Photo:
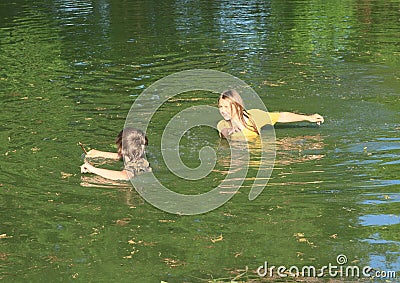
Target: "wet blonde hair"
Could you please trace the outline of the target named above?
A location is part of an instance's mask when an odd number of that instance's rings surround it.
[[[238,115],[239,119],[244,126],[249,130],[259,134],[259,132],[255,123],[255,122],[251,116],[247,111],[244,106],[244,104],[242,98],[238,92],[236,90],[232,89],[233,90],[227,90],[221,93],[220,98],[219,96],[218,103],[219,103],[221,99],[223,99],[229,101],[231,109],[232,114],[234,110]],[[246,120],[245,118],[247,118],[247,122]]]

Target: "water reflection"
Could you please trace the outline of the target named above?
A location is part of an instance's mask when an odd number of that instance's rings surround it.
[[[104,188],[112,188],[117,189],[122,188],[129,189],[132,187],[129,182],[115,181],[110,180],[102,177],[100,176],[81,176],[81,181],[80,185],[83,187]]]
[[[61,58],[67,58],[70,62],[72,57],[77,62],[75,66],[85,69],[95,63],[93,54],[97,54],[101,58],[106,54],[104,54],[110,47],[110,24],[111,18],[109,1],[105,0],[88,1],[82,0],[77,1],[63,0],[58,0],[53,3],[59,25],[63,27],[60,32],[64,43],[62,51]],[[93,46],[90,38],[96,36],[96,46]],[[72,40],[73,44],[69,44]]]
[[[2,243],[0,280],[17,281],[120,280],[143,281],[143,273],[153,282],[191,281],[188,275],[205,278],[229,277],[225,268],[257,267],[255,259],[276,259],[278,264],[327,262],[343,251],[376,268],[399,270],[398,212],[399,194],[398,166],[399,162],[398,67],[398,1],[351,0],[339,5],[334,1],[222,1],[69,0],[13,1],[5,0],[0,3],[0,44],[2,105],[0,134],[2,217]],[[193,66],[226,71],[248,82],[258,91],[269,107],[280,110],[283,105],[303,111],[322,110],[331,119],[319,129],[289,128],[280,128],[276,145],[276,163],[269,187],[255,202],[241,202],[240,193],[219,210],[198,217],[199,223],[188,217],[175,217],[144,205],[145,209],[128,209],[144,203],[129,183],[115,183],[78,174],[80,149],[74,144],[83,138],[107,146],[110,136],[121,126],[132,102],[142,90],[158,79]],[[182,191],[193,193],[204,190],[226,176],[232,158],[223,144],[218,151],[218,163],[210,178],[197,186],[183,184]],[[208,132],[183,148],[182,155],[194,166],[199,157],[193,147],[208,144],[216,148],[216,133]],[[250,150],[249,171],[243,186],[252,186],[261,161],[258,142]],[[123,241],[136,237],[158,242],[156,247],[143,247],[128,259],[123,257],[131,245]],[[161,258],[178,258],[186,264],[172,269]],[[106,226],[126,217],[135,219],[130,226]],[[317,246],[312,247],[290,235],[301,232]],[[161,135],[163,127],[155,127],[151,139]],[[224,235],[218,243],[210,242],[210,235]],[[157,162],[161,157],[154,149],[151,158]],[[169,180],[160,164],[157,173]],[[175,219],[160,225],[159,219]],[[234,160],[239,165],[247,165],[242,159]],[[66,178],[60,177],[60,172],[67,172]]]
[[[392,244],[399,245],[400,247],[400,242],[396,241],[385,240],[381,238],[383,237],[378,233],[373,233],[368,239],[362,240],[360,241],[364,242],[367,242],[371,244]]]
[[[372,205],[376,205],[389,203],[394,202],[400,202],[400,194],[398,193],[377,194],[376,194],[366,194],[363,196],[369,198],[360,202],[361,204]],[[373,198],[373,199],[370,198],[374,197]]]
[[[268,183],[275,186],[306,185],[316,185],[326,182],[317,175],[326,171],[318,165],[311,170],[299,172],[297,171],[285,172],[284,167],[311,161],[318,161],[324,158],[324,142],[322,136],[319,134],[314,136],[309,135],[305,136],[277,138],[276,142],[264,141],[260,138],[253,139],[247,143],[246,142],[234,141],[229,144],[223,140],[220,149],[218,164],[224,167],[213,171],[226,175],[229,171],[230,166],[233,164],[236,168],[248,167],[248,173],[245,181],[251,182],[263,179],[265,183],[249,185],[246,183],[241,187],[264,186]],[[236,159],[231,157],[227,152],[228,146],[233,146],[240,150],[249,151],[250,155],[250,160]],[[275,177],[270,181],[270,175],[273,169],[279,177],[278,181]],[[263,174],[256,178],[255,174],[261,170]]]
[[[315,160],[319,160],[325,157],[325,153],[324,155],[325,150],[324,149],[325,145],[323,137],[319,134],[315,135],[309,135],[294,137],[285,137],[277,139],[277,158],[276,165],[287,165]]]
[[[386,214],[377,214],[373,215],[369,214],[371,215],[364,215],[359,218],[360,220],[360,224],[364,226],[383,226],[400,224],[400,215]]]
[[[394,271],[398,273],[398,268],[400,265],[400,257],[398,252],[387,252],[383,254],[371,253],[369,255],[369,266],[374,266],[375,271],[376,270],[389,270]],[[392,279],[396,280],[396,278],[389,278],[385,281],[393,282],[397,282],[395,281],[389,281]]]
[[[135,208],[140,205],[144,204],[143,198],[136,192],[134,188],[130,182],[122,181],[114,181],[104,178],[100,176],[81,176],[80,186],[87,189],[104,189],[119,190],[119,197],[121,198],[121,202],[125,205],[130,208]]]

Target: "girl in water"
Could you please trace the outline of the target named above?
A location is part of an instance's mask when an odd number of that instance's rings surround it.
[[[86,155],[85,158],[89,157],[94,158],[98,157],[118,160],[122,158],[125,162],[124,169],[120,171],[98,168],[86,161],[81,167],[81,173],[92,173],[111,180],[127,180],[143,172],[151,172],[152,170],[148,162],[144,157],[145,151],[145,147],[147,144],[147,139],[144,133],[140,130],[128,127],[122,130],[118,135],[115,142],[118,148],[118,153],[100,151],[95,149],[90,150]]]
[[[248,138],[257,137],[260,133],[261,128],[266,125],[273,125],[278,122],[283,123],[299,122],[304,121],[312,123],[316,123],[319,125],[324,122],[324,118],[320,114],[305,115],[288,112],[268,112],[258,109],[254,109],[246,110],[242,98],[236,90],[226,90],[220,96],[218,102],[219,110],[224,120],[222,120],[218,123],[217,128],[221,137],[228,138],[238,138],[243,137]]]

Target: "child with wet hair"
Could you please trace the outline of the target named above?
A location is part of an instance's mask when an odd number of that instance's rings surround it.
[[[298,114],[290,112],[266,112],[260,109],[254,109],[246,110],[241,96],[236,90],[233,89],[222,92],[218,100],[218,105],[220,113],[224,119],[217,123],[217,128],[222,138],[253,138],[259,136],[261,128],[267,125],[273,125],[278,122],[281,123],[306,122],[315,123],[319,125],[324,122],[324,118],[318,114],[307,115],[303,114]]]
[[[148,161],[144,158],[145,152],[145,147],[148,143],[147,137],[145,135],[142,131],[131,127],[129,127],[122,130],[118,135],[115,142],[118,149],[117,153],[100,151],[95,149],[90,150],[86,155],[85,158],[98,158],[96,157],[118,160],[122,158],[125,164],[124,169],[120,171],[98,168],[92,165],[85,160],[85,163],[81,167],[81,173],[92,173],[111,180],[127,180],[139,174],[146,172],[151,172],[151,168]]]

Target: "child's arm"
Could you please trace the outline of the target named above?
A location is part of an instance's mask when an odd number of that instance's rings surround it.
[[[320,124],[324,122],[324,118],[320,115],[319,114],[307,115],[299,114],[288,112],[279,112],[279,117],[277,122],[285,123],[296,122],[306,121],[308,122]]]
[[[227,138],[231,135],[237,132],[238,132],[238,130],[233,128],[223,128],[220,133],[220,136],[223,138]]]
[[[95,149],[89,150],[85,156],[86,157],[94,158],[98,157],[110,159],[114,159],[116,160],[120,159],[118,153],[110,152],[101,151]]]
[[[87,162],[85,162],[81,167],[81,173],[92,173],[101,176],[101,177],[113,180],[129,180],[128,172],[124,170],[120,171],[118,171],[106,169],[94,167],[94,166]]]

